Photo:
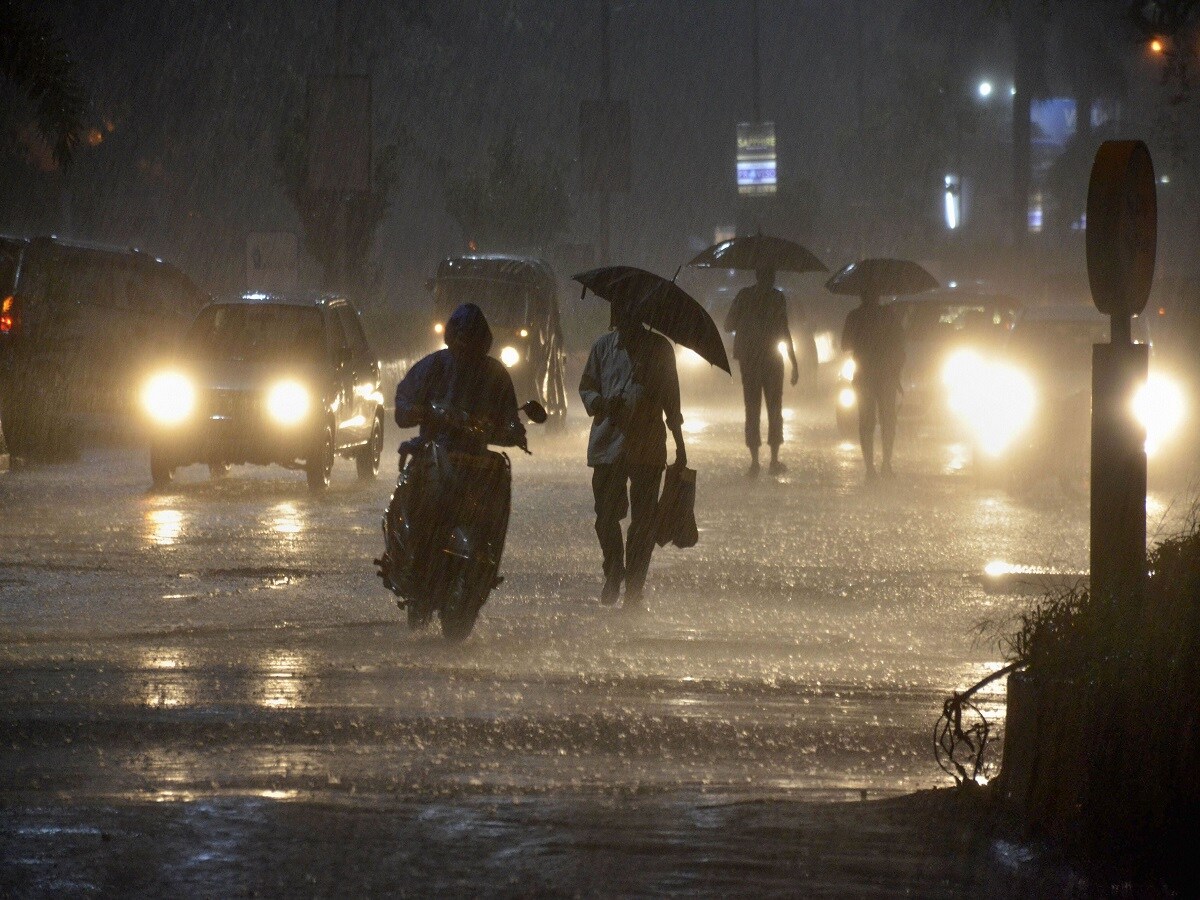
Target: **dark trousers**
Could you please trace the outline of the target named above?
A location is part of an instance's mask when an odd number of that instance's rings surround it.
[[[606,579],[624,573],[628,590],[639,592],[644,584],[654,544],[654,522],[663,471],[659,466],[616,464],[594,466],[592,480],[596,517],[595,528],[603,553],[603,565]],[[627,541],[623,540],[621,520],[632,509]]]
[[[760,422],[761,404],[765,400],[768,423],[768,445],[774,448],[779,447],[783,441],[782,397],[784,368],[782,360],[778,359],[740,363],[745,409],[745,440],[748,447],[754,450],[761,445]]]
[[[892,386],[874,386],[867,384],[857,384],[859,411],[859,434],[863,457],[868,469],[873,468],[874,434],[877,420],[880,429],[882,448],[882,462],[885,467],[890,467],[896,430],[897,410],[897,391]]]

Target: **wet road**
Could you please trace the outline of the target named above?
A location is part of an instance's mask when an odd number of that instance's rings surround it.
[[[943,697],[1002,664],[994,641],[976,637],[981,620],[1004,621],[1029,601],[1021,592],[990,590],[981,573],[996,561],[1072,574],[1086,567],[1087,503],[1051,487],[1018,497],[972,484],[962,447],[944,439],[903,440],[894,483],[864,486],[856,448],[839,441],[823,412],[798,410],[788,418],[787,476],[746,480],[738,419],[730,412],[687,409],[690,460],[699,470],[699,547],[657,551],[650,575],[648,615],[632,616],[598,605],[599,571],[581,429],[534,445],[535,456],[515,459],[513,513],[502,586],[492,596],[469,643],[449,648],[435,633],[411,634],[372,571],[397,436],[393,434],[379,481],[359,484],[350,463],[339,462],[327,497],[309,497],[301,473],[244,467],[215,482],[199,467],[183,471],[171,493],[149,494],[145,454],[122,449],[93,451],[71,466],[26,469],[0,478],[0,786],[3,887],[18,892],[181,889],[216,894],[241,885],[270,852],[332,857],[255,884],[269,892],[338,890],[338,837],[425,858],[468,844],[477,856],[416,875],[412,860],[371,856],[384,870],[408,872],[416,889],[728,891],[737,885],[784,891],[804,872],[843,871],[772,854],[772,841],[799,853],[798,822],[842,834],[850,815],[816,801],[882,798],[947,783],[931,756],[931,732]],[[1171,532],[1188,512],[1179,472],[1148,501],[1152,531]],[[888,876],[859,873],[859,884],[963,886],[897,859]],[[767,854],[733,881],[712,880],[711,854],[729,846],[733,828],[741,860]],[[658,842],[676,862],[656,877],[638,877],[638,852]],[[208,857],[179,849],[220,842]],[[158,851],[135,838],[163,832]],[[988,708],[1002,718],[999,691]],[[273,846],[260,832],[274,821]]]

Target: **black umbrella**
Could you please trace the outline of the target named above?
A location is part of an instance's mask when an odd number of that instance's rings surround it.
[[[639,268],[624,266],[611,266],[590,270],[572,277],[584,287],[581,297],[589,290],[604,300],[629,303],[630,312],[642,322],[677,343],[694,351],[705,360],[729,373],[730,366],[722,339],[715,323],[702,305],[672,281]]]
[[[827,281],[825,286],[831,293],[847,295],[903,296],[921,293],[939,288],[939,282],[920,265],[907,259],[871,258],[849,264],[840,270]]]
[[[758,234],[733,238],[714,245],[703,251],[686,265],[693,267],[719,268],[756,271],[762,269],[800,273],[809,272],[827,272],[827,268],[813,253],[793,241],[769,235]]]

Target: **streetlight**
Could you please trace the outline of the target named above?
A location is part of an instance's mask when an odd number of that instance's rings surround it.
[[[993,91],[993,86],[990,81],[984,80],[979,83],[978,88],[979,96],[984,99],[990,97]]]

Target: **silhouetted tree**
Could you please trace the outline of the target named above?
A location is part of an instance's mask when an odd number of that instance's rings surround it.
[[[486,164],[477,170],[456,174],[445,172],[443,190],[447,212],[460,226],[467,242],[488,250],[527,250],[543,247],[567,228],[571,215],[561,167],[547,154],[540,163],[535,163],[522,153],[513,135],[509,134],[488,147]]]
[[[16,0],[0,0],[0,76],[16,86],[34,105],[37,128],[51,149],[58,166],[68,166],[81,139],[88,104],[73,61],[64,43],[48,20],[34,12],[35,4]]]

